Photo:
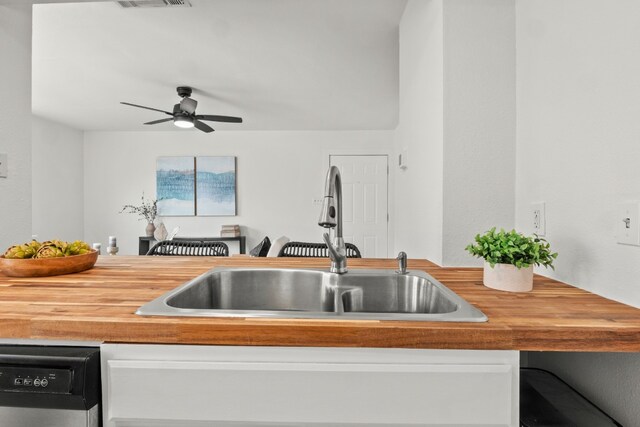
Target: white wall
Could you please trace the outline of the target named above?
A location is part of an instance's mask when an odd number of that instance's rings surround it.
[[[640,201],[640,47],[640,3],[634,0],[534,0],[517,0],[517,169],[516,224],[519,229],[531,231],[530,203],[546,201],[546,236],[559,253],[555,271],[537,271],[610,298],[640,307],[640,247],[617,245],[614,231],[619,219],[616,209],[617,203],[634,200]],[[640,418],[640,388],[640,356],[636,354],[532,354],[530,358],[532,364],[550,368],[571,382],[624,425],[637,425]]]
[[[84,166],[83,153],[84,137],[83,132],[33,115],[32,126],[32,231],[41,240],[59,239],[70,241],[83,239],[84,231]]]
[[[443,265],[449,266],[478,265],[482,262],[473,258],[464,250],[477,233],[481,233],[495,226],[509,229],[514,226],[515,184],[515,0],[446,0],[444,4],[444,114]]]
[[[0,153],[8,154],[8,178],[0,178],[0,253],[10,245],[29,241],[31,236],[31,62],[31,5],[24,2],[8,5],[0,5],[0,103]]]
[[[425,257],[439,264],[455,266],[474,265],[480,263],[463,250],[475,235],[494,226],[510,228],[514,225],[515,187],[515,4],[513,0],[411,0],[407,5],[400,26],[400,112],[395,144],[397,154],[408,149],[408,169],[396,173],[396,249],[406,250],[412,257]]]
[[[620,220],[616,207],[618,203],[640,199],[640,24],[640,3],[633,0],[610,2],[603,0],[566,0],[561,1],[518,1],[518,69],[517,226],[530,231],[530,203],[545,201],[547,237],[559,253],[555,271],[540,272],[616,300],[640,307],[640,248],[616,244],[616,226]]]
[[[137,254],[138,236],[144,235],[145,223],[131,214],[118,214],[124,204],[137,204],[143,191],[147,197],[155,197],[155,176],[157,156],[237,156],[237,195],[238,217],[164,217],[164,222],[168,230],[180,225],[180,236],[218,236],[222,224],[240,224],[247,239],[247,251],[267,234],[272,240],[284,234],[293,240],[320,241],[323,231],[317,224],[320,206],[311,203],[314,198],[322,197],[329,153],[333,149],[339,152],[362,149],[369,153],[377,148],[381,155],[392,151],[393,131],[372,131],[264,132],[238,131],[207,134],[194,131],[179,132],[85,132],[85,239],[90,242],[102,242],[105,247],[109,235],[117,235],[121,254]]]
[[[405,251],[413,258],[425,258],[440,264],[442,260],[443,169],[443,59],[442,0],[409,0],[400,24],[400,58],[399,124],[395,136],[396,156],[406,149],[408,169],[402,170],[397,168],[397,156],[390,163],[396,170],[394,216],[396,247],[395,251]]]

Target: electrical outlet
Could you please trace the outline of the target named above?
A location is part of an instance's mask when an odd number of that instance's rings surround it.
[[[640,226],[639,222],[640,218],[640,203],[635,202],[619,204],[617,219],[616,217],[617,229],[617,239],[618,243],[622,244],[640,246]]]
[[[8,175],[7,154],[0,154],[0,178],[7,178]]]
[[[531,205],[531,218],[532,222],[533,232],[539,236],[545,236],[546,230],[546,222],[545,203],[543,202],[541,203],[536,203]]]

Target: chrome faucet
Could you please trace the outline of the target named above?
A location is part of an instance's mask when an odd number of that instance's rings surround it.
[[[327,245],[331,262],[330,272],[342,274],[347,272],[347,264],[346,249],[343,237],[342,224],[342,189],[341,178],[339,170],[336,166],[331,166],[327,174],[325,185],[325,193],[320,216],[318,224],[325,228],[335,228],[335,233],[334,242],[332,243],[328,233],[323,233],[323,239]]]

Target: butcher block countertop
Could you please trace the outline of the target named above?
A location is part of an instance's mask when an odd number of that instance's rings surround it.
[[[295,267],[328,268],[329,261],[325,259],[232,257],[228,258],[101,256],[93,269],[82,273],[44,278],[14,278],[0,275],[0,338],[30,338],[34,339],[96,341],[127,343],[292,346],[428,348],[433,349],[485,349],[506,350],[640,352],[640,310],[540,276],[535,276],[533,292],[513,294],[491,290],[482,285],[482,270],[470,268],[442,268],[425,260],[409,260],[409,270],[424,270],[484,312],[490,320],[485,323],[413,322],[356,320],[203,318],[139,316],[134,313],[138,307],[216,266],[249,267]],[[371,259],[349,259],[349,268],[397,268],[394,260]]]

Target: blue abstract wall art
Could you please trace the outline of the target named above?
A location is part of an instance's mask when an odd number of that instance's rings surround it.
[[[158,209],[158,216],[236,216],[236,158],[231,156],[203,156],[201,157],[158,157],[157,162],[156,174]]]
[[[160,157],[157,159],[156,180],[157,184],[158,216],[192,216],[196,214],[195,201],[195,164],[194,157]]]
[[[198,216],[232,216],[236,215],[236,158],[229,156],[216,156],[196,157],[196,208]]]

